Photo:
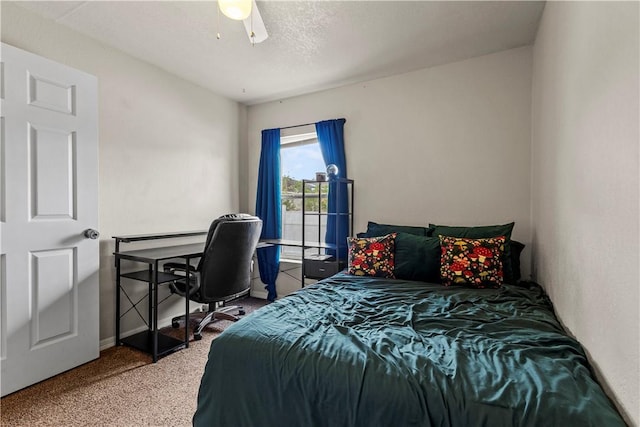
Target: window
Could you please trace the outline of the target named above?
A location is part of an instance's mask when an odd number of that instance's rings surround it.
[[[281,137],[281,143],[280,152],[281,156],[282,210],[282,239],[302,241],[302,179],[310,180],[315,179],[315,173],[326,170],[315,131]],[[315,220],[305,224],[307,240],[319,234],[324,238],[327,218],[323,216],[323,222],[319,226]],[[281,246],[281,258],[289,260],[300,260],[302,254],[300,248]],[[309,211],[318,211],[317,198],[310,198],[305,209]],[[326,211],[326,194],[321,200],[323,210]],[[307,193],[312,192],[313,188],[307,188]]]

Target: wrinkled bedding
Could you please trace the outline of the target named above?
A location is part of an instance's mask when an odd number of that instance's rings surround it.
[[[543,290],[535,283],[524,286],[505,285],[498,289],[474,289],[400,280],[356,277],[340,274],[296,292],[257,311],[231,326],[213,341],[198,395],[198,406],[193,421],[196,426],[306,427],[315,426],[617,426],[625,424],[592,375],[583,350],[578,342],[563,331]]]

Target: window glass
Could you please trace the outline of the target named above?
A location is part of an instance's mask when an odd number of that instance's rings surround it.
[[[281,160],[282,206],[282,239],[300,241],[302,240],[302,179],[311,180],[315,179],[315,173],[326,170],[315,132],[303,134],[281,137]],[[320,235],[323,240],[326,224],[326,216],[321,217],[308,215],[305,219],[305,239],[309,241],[316,241]],[[301,260],[301,248],[281,246],[281,258],[286,259]],[[318,197],[307,197],[305,210],[318,212]],[[326,212],[326,185],[323,189],[320,199],[321,208]],[[317,193],[317,187],[312,185],[307,187],[307,195]]]

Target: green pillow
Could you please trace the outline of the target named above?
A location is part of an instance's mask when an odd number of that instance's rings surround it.
[[[366,233],[365,233],[367,237],[373,237],[382,236],[396,232],[397,233],[401,232],[421,236],[427,236],[429,231],[428,227],[418,226],[406,226],[400,225],[380,224],[373,222],[369,221],[368,224]]]
[[[519,282],[521,278],[520,257],[521,253],[525,247],[523,243],[513,240],[512,239],[510,243],[511,249],[511,260],[513,275],[513,283]]]
[[[438,237],[439,235],[455,237],[478,239],[490,238],[502,236],[506,237],[505,250],[503,260],[503,265],[504,281],[507,283],[515,283],[511,255],[511,235],[515,222],[502,225],[480,226],[466,227],[468,226],[449,226],[429,224],[429,228],[433,230],[430,236]]]
[[[433,283],[440,283],[440,259],[441,253],[439,237],[433,237],[419,236],[402,232],[398,232],[396,237],[395,246],[395,267],[394,274],[396,278],[400,279],[421,281]]]

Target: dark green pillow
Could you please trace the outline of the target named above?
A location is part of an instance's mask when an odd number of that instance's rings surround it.
[[[513,275],[513,283],[517,282],[521,279],[520,258],[521,253],[525,247],[523,243],[513,240],[512,239],[510,243],[511,249],[511,260]]]
[[[429,231],[428,227],[418,226],[390,225],[391,224],[380,224],[370,221],[369,220],[367,227],[366,236],[369,237],[383,236],[392,233],[396,232],[397,233],[401,232],[421,236],[427,236]]]
[[[395,267],[394,274],[396,278],[400,279],[421,281],[433,283],[440,283],[440,259],[441,253],[439,237],[433,237],[419,236],[398,231],[395,242]]]
[[[472,238],[473,239],[490,238],[502,236],[506,237],[505,250],[503,261],[503,267],[504,279],[506,283],[515,283],[512,263],[511,244],[511,235],[515,222],[502,225],[480,226],[466,227],[468,226],[449,226],[429,224],[429,228],[433,230],[431,236],[437,237],[440,235],[454,237]]]

